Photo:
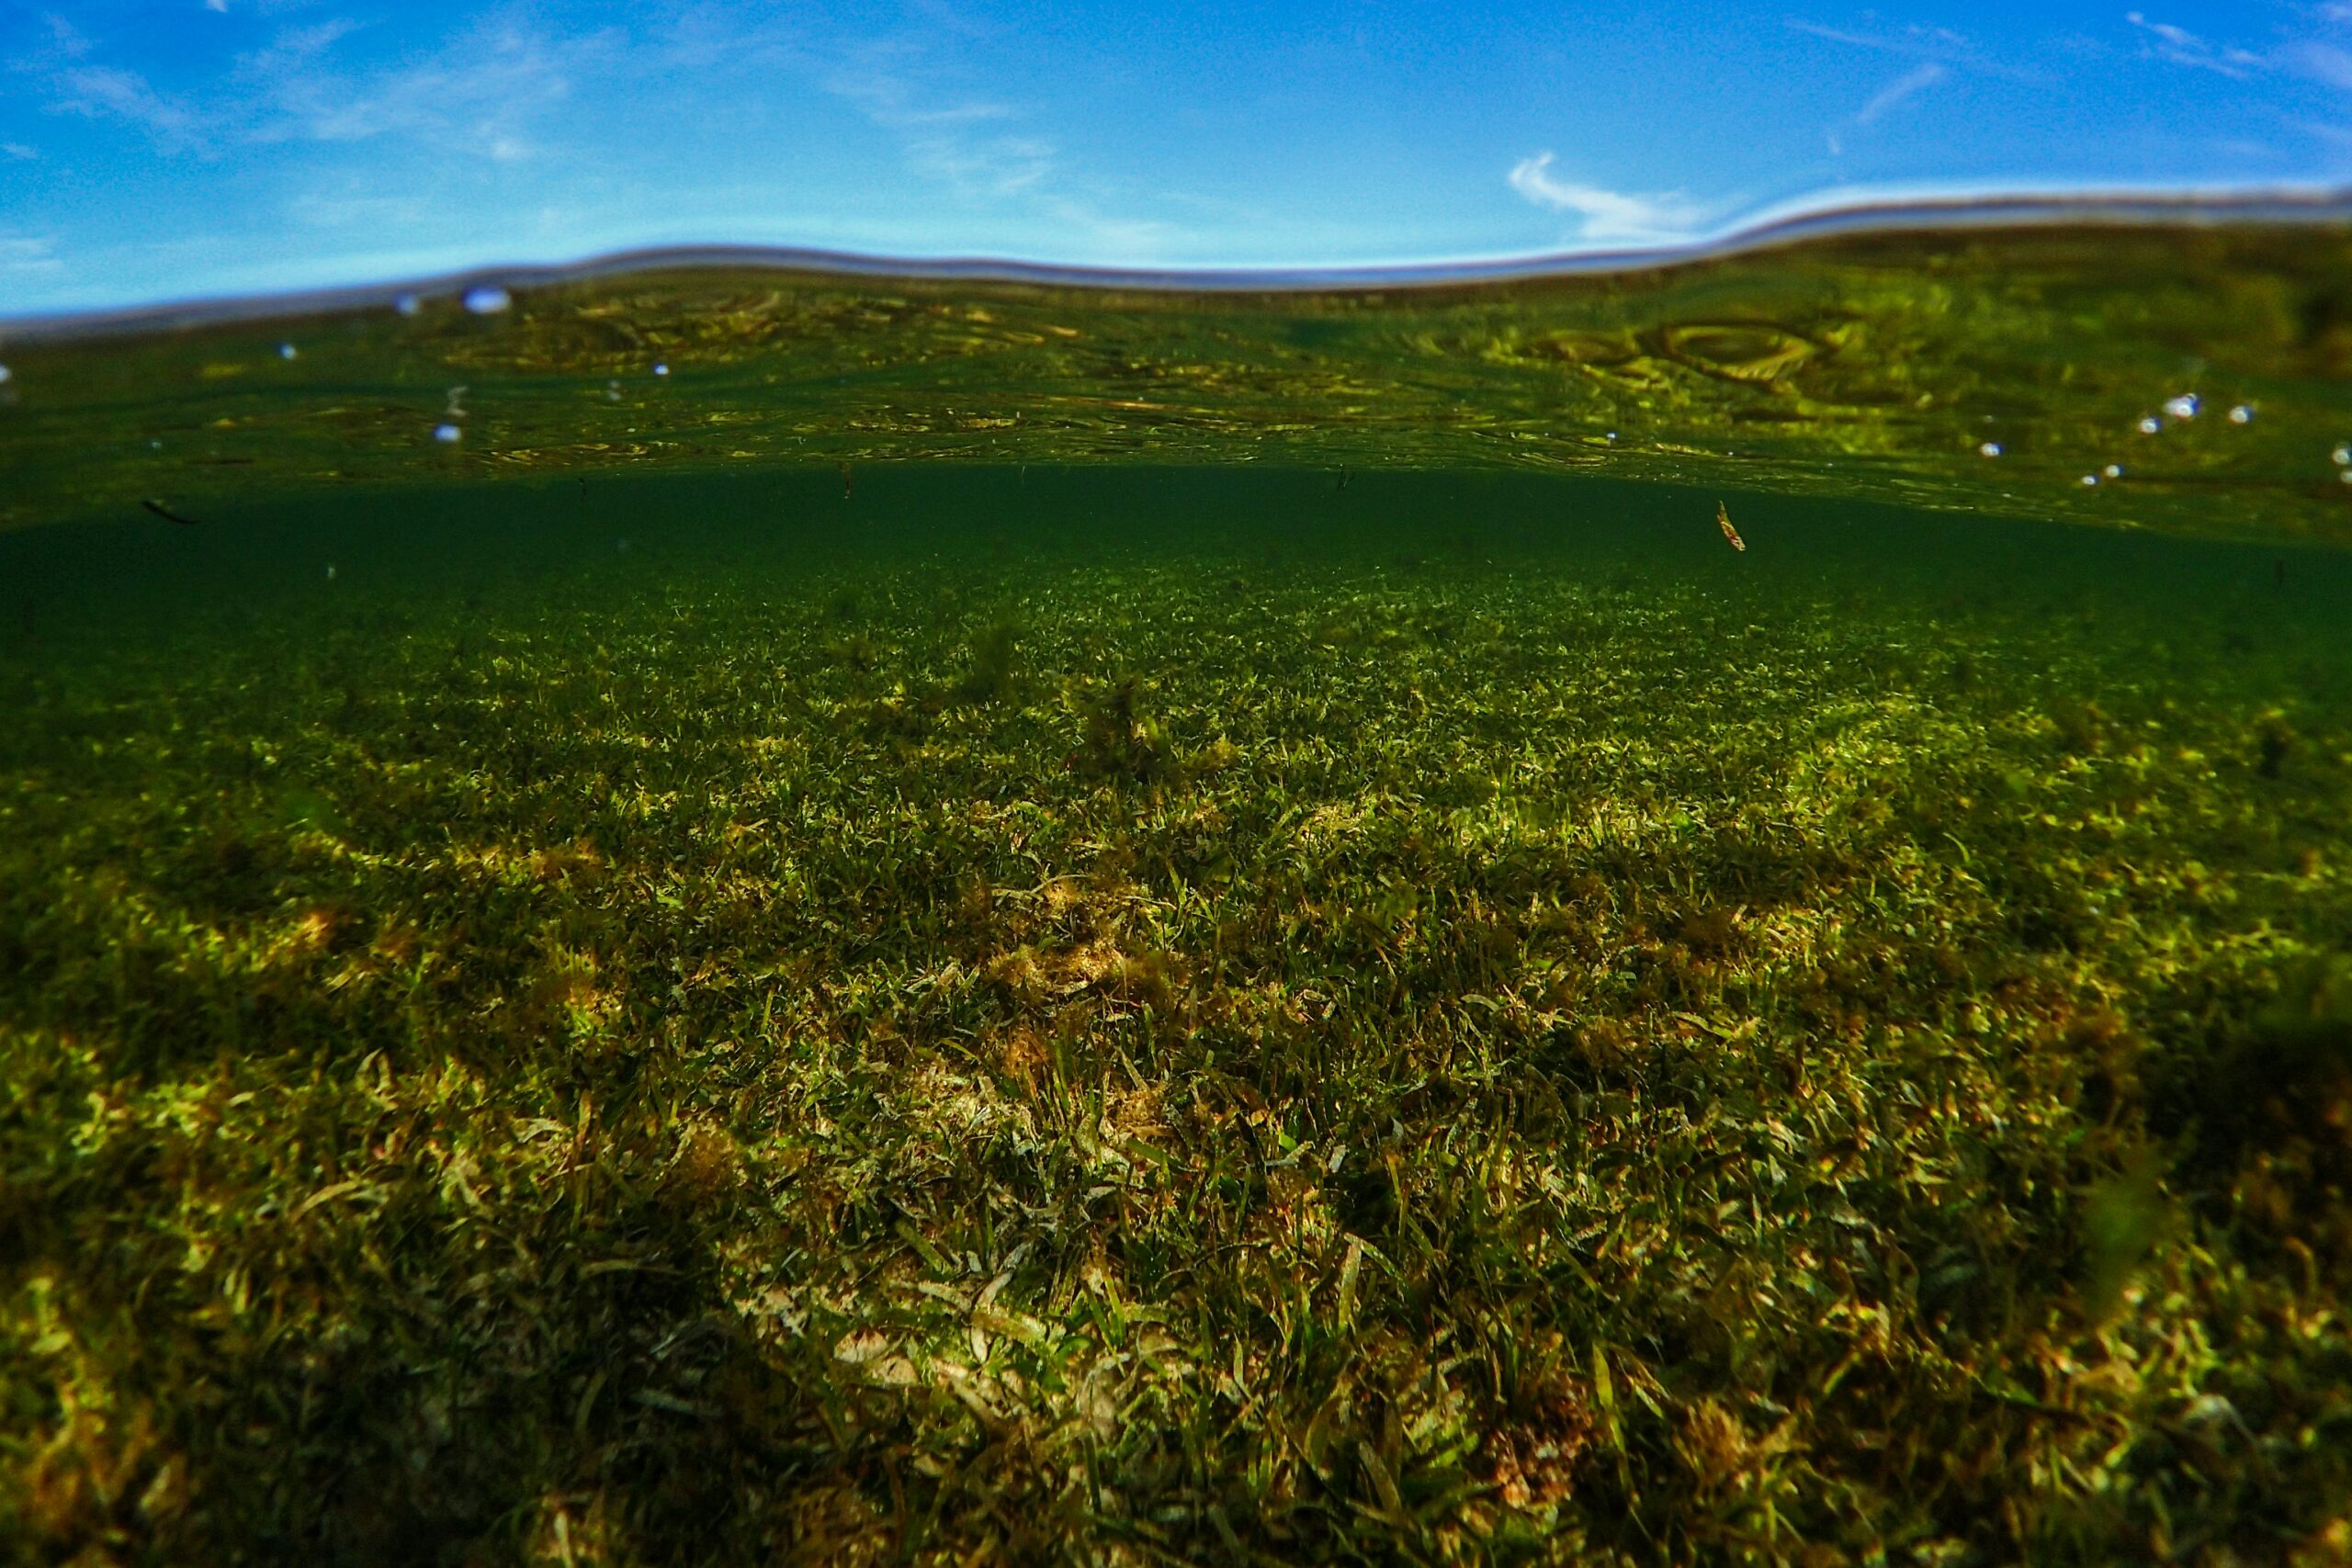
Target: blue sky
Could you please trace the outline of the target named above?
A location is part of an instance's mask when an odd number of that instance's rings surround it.
[[[424,0],[0,0],[0,315],[377,281],[492,263],[562,260],[641,244],[750,243],[1122,265],[1310,266],[1489,257],[1692,238],[1825,194],[1929,187],[2233,186],[2352,182],[2352,3],[1998,0],[1860,6],[1825,0],[1531,4],[1519,0],[865,0],[832,5],[723,0],[460,5]]]

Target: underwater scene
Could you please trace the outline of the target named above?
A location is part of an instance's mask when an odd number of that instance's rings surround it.
[[[0,1544],[22,1563],[2284,1563],[2352,1561],[2352,226],[2256,219],[1862,228],[1614,268],[1326,282],[868,269],[733,254],[187,315],[0,326]]]

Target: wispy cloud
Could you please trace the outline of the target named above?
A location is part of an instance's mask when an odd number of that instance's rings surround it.
[[[1783,24],[1792,31],[1841,45],[1943,66],[1950,70],[2021,82],[2046,82],[2051,78],[2046,64],[2030,60],[2007,57],[1989,50],[1970,36],[1949,28],[1914,25],[1894,29],[1862,30],[1829,26],[1800,18],[1787,18]]]
[[[566,34],[539,28],[518,11],[481,20],[421,57],[365,67],[345,67],[337,47],[363,28],[356,19],[338,18],[284,28],[265,46],[242,56],[200,94],[161,91],[141,72],[104,60],[98,44],[62,19],[51,18],[51,39],[39,58],[17,62],[45,82],[50,110],[115,121],[141,130],[164,152],[213,152],[243,143],[406,140],[445,153],[510,161],[532,152],[535,130],[560,110],[579,77],[609,64],[618,52],[610,31]]]
[[[1974,54],[1973,46],[1966,36],[1948,28],[1910,26],[1894,32],[1864,32],[1827,26],[1798,18],[1789,18],[1784,24],[1791,29],[1826,40],[1883,52],[1957,62]]]
[[[2218,46],[2180,27],[2148,17],[2137,10],[2126,13],[2125,20],[2143,36],[2143,50],[2147,55],[2188,67],[2208,70],[2234,79],[2246,80],[2267,63],[2260,55],[2241,48]]]
[[[267,107],[251,130],[257,141],[299,139],[332,142],[399,137],[441,151],[508,161],[530,154],[537,129],[570,98],[578,77],[608,62],[619,51],[610,34],[567,35],[547,32],[510,17],[479,23],[428,58],[369,71],[334,70],[331,51],[356,25],[339,21],[288,31],[266,50],[240,62],[238,76]]]
[[[959,201],[973,204],[1012,204],[1058,228],[1082,234],[1093,247],[1109,254],[1146,255],[1164,251],[1181,233],[1162,220],[1130,219],[1104,208],[1066,167],[1056,140],[1032,127],[1030,112],[1002,96],[967,87],[956,48],[985,29],[942,0],[923,0],[917,7],[933,28],[814,50],[825,62],[816,73],[820,86],[897,139],[907,165],[915,175],[942,186]]]
[[[1020,117],[1012,107],[992,99],[939,93],[905,62],[910,48],[903,43],[887,42],[866,46],[822,75],[824,89],[855,107],[869,121],[897,134],[910,165],[922,175],[942,181],[963,197],[1000,197],[1035,189],[1053,173],[1057,150],[1050,139],[1012,129]]]
[[[44,237],[0,235],[0,276],[19,277],[52,276],[62,271],[62,261],[53,254],[53,242]]]
[[[2298,73],[2340,90],[2352,91],[2352,51],[2335,44],[2317,40],[2306,40],[2290,46],[2283,53],[2281,62]]]
[[[74,66],[56,73],[51,107],[58,112],[119,120],[145,131],[164,151],[175,152],[203,147],[208,141],[201,115],[187,103],[157,91],[137,72],[108,65]]]
[[[1705,226],[1711,210],[1676,192],[1654,195],[1627,193],[1560,178],[1550,173],[1556,154],[1546,151],[1521,160],[1509,174],[1510,186],[1530,202],[1577,217],[1580,221],[1577,238],[1584,241],[1634,242],[1685,239]]]
[[[1922,63],[1883,85],[1853,117],[1854,124],[1869,126],[1911,98],[1944,81],[1951,73],[1941,62],[1930,61]]]
[[[1830,152],[1840,155],[1844,151],[1844,132],[1868,129],[1905,103],[1946,80],[1952,73],[1943,62],[1931,60],[1921,63],[1886,83],[1851,116],[1830,126],[1826,140]]]

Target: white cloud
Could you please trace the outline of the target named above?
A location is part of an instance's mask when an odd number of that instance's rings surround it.
[[[57,275],[62,271],[62,262],[53,254],[52,242],[45,237],[0,235],[0,275],[18,277]]]
[[[487,18],[443,41],[437,50],[378,68],[340,69],[336,47],[364,24],[342,18],[285,28],[194,96],[163,93],[138,72],[101,62],[92,42],[62,19],[51,18],[47,60],[27,66],[45,75],[51,111],[117,120],[142,129],[164,152],[214,151],[242,143],[406,140],[447,154],[508,162],[530,155],[537,144],[532,130],[553,119],[571,96],[574,81],[611,65],[619,53],[613,32],[569,34],[542,30],[519,12]],[[257,6],[266,15],[280,7],[264,2]]]
[[[934,0],[917,7],[939,28],[939,32],[866,39],[838,48],[817,73],[823,89],[853,106],[870,122],[896,136],[908,168],[967,202],[1017,203],[1051,225],[1082,233],[1101,251],[1135,257],[1162,254],[1177,234],[1167,223],[1118,217],[1072,190],[1054,140],[1024,127],[1025,112],[1015,104],[960,88],[954,55],[942,59],[935,46],[943,35],[953,40],[975,37],[982,28]]]
[[[899,135],[908,162],[917,172],[944,183],[965,197],[1002,197],[1035,188],[1052,173],[1057,149],[1041,136],[986,129],[1004,126],[1019,118],[1010,106],[987,99],[942,95],[928,86],[908,44],[886,41],[864,47],[822,76],[823,88],[856,107],[868,120]]]
[[[1826,40],[1896,54],[1950,60],[1962,59],[1972,53],[1972,45],[1966,36],[1947,28],[1911,26],[1894,35],[1861,33],[1792,18],[1784,23],[1788,28]]]
[[[201,146],[206,139],[201,117],[186,103],[157,92],[139,73],[115,67],[88,65],[73,67],[57,73],[52,85],[58,94],[51,107],[56,111],[81,115],[94,118],[116,118],[141,128],[168,152]]]
[[[38,149],[24,143],[9,141],[0,143],[0,153],[16,160],[34,160],[40,156]]]
[[[1931,61],[1923,63],[1885,85],[1854,115],[1854,124],[1867,126],[1912,97],[1945,80],[1951,73],[1942,62]]]
[[[2215,46],[2194,33],[2175,25],[2151,19],[2137,10],[2127,13],[2124,20],[2154,40],[2146,46],[2146,52],[2154,57],[2185,66],[2211,71],[2233,79],[2246,80],[2266,64],[2260,56],[2240,48]]]
[[[1657,241],[1687,238],[1702,228],[1710,216],[1705,209],[1676,193],[1636,195],[1561,179],[1550,174],[1555,153],[1547,151],[1521,160],[1510,172],[1509,184],[1532,203],[1575,215],[1581,220],[1578,238],[1587,241]]]
[[[528,155],[534,145],[528,128],[549,116],[570,97],[575,78],[609,61],[615,43],[607,35],[548,35],[513,21],[481,25],[456,37],[435,55],[382,70],[352,73],[333,71],[328,56],[355,24],[335,22],[289,31],[242,65],[241,73],[267,108],[252,132],[257,141],[306,140],[334,142],[403,137],[446,152],[510,161]]]
[[[2308,41],[2290,48],[2285,55],[2286,62],[2301,74],[2338,89],[2352,90],[2352,52],[2335,45],[2314,41]]]
[[[1912,25],[1896,30],[1867,32],[1831,27],[1792,17],[1783,24],[1792,30],[1838,44],[1938,64],[1973,74],[2047,86],[2054,80],[2049,61],[2028,58],[2007,58],[1988,51],[1967,35],[1949,28]]]

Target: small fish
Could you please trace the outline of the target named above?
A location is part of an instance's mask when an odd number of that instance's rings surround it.
[[[1719,501],[1718,509],[1718,525],[1725,539],[1736,551],[1744,552],[1746,548],[1744,541],[1728,516],[1727,508]]]
[[[853,483],[853,476],[851,467],[846,461],[838,466],[842,480],[843,498],[845,502],[852,500]]]
[[[159,501],[146,498],[140,502],[145,510],[174,524],[186,526],[198,525],[198,520],[175,513]]]

